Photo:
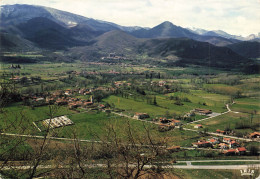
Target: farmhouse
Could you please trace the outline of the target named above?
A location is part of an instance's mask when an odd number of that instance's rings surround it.
[[[69,103],[68,107],[70,108],[68,109],[74,109],[79,107],[80,106],[76,103]]]
[[[245,155],[247,150],[246,149],[245,147],[240,147],[236,149],[238,154],[241,155]]]
[[[123,86],[124,83],[120,81],[116,81],[118,82],[114,82],[115,86],[118,87]]]
[[[168,131],[172,129],[174,129],[175,126],[174,123],[165,124],[161,123],[160,124],[158,128],[159,131],[161,132]]]
[[[72,95],[73,91],[72,93],[72,90],[69,89],[65,91],[64,94],[68,96]]]
[[[224,131],[223,131],[219,129],[217,129],[216,132],[222,134],[226,134],[228,132]]]
[[[55,103],[58,105],[67,105],[68,103],[64,98],[60,98],[58,99],[57,99]]]
[[[224,149],[223,154],[228,155],[234,155],[238,152],[237,151],[236,149],[227,149],[229,150],[225,150]]]
[[[220,143],[219,142],[219,141],[213,138],[208,140],[210,141],[209,142],[213,145]]]
[[[240,146],[240,144],[235,141],[232,141],[229,143],[229,147],[232,148],[236,148]]]
[[[204,127],[200,124],[196,125],[195,124],[194,128],[202,128]]]
[[[101,104],[99,104],[98,107],[100,109],[105,109],[106,108],[105,105]]]
[[[210,142],[206,141],[199,141],[195,143],[192,143],[193,147],[202,148],[212,147],[212,144]]]
[[[165,149],[169,151],[169,152],[173,152],[178,151],[180,150],[180,146],[172,146]]]
[[[195,112],[201,115],[207,115],[212,113],[212,110],[203,109],[197,108],[196,107]]]
[[[224,143],[221,143],[218,145],[220,149],[228,149],[228,145]]]
[[[146,113],[135,113],[134,118],[137,119],[143,119],[151,117]]]
[[[15,77],[10,78],[10,80],[17,82],[18,82],[22,79],[18,76],[13,76]]]
[[[62,90],[58,90],[54,92],[53,95],[56,96],[60,96],[64,93],[63,92]]]
[[[181,125],[181,121],[173,119],[171,120],[175,125],[176,126],[180,126]]]
[[[247,150],[246,149],[245,147],[240,147],[236,149],[231,149],[223,151],[223,154],[228,155],[236,155],[234,154],[241,155],[245,155]]]
[[[260,132],[254,132],[250,134],[250,138],[259,138],[260,136]]]
[[[223,142],[228,143],[232,142],[231,141],[231,139],[229,138],[223,138]]]
[[[166,85],[166,81],[159,81],[158,85],[161,87]]]

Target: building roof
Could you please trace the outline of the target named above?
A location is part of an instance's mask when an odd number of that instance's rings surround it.
[[[166,148],[166,150],[169,150],[180,149],[180,146],[173,146]]]
[[[146,113],[140,113],[136,112],[135,115],[149,115]]]
[[[239,144],[235,141],[231,141],[230,144],[234,144],[236,143]]]
[[[212,139],[208,140],[212,143],[216,142],[218,140]]]
[[[242,152],[246,151],[246,148],[245,147],[240,147],[236,149],[240,152]]]
[[[222,153],[236,153],[238,151],[235,149],[229,149],[227,150],[226,150]]]
[[[252,136],[259,135],[260,137],[260,132],[254,132],[249,135]]]
[[[220,143],[219,146],[226,146],[228,145],[224,143]]]
[[[232,139],[228,138],[223,138],[223,140],[230,141]]]

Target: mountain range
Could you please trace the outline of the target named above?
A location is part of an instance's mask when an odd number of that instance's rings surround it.
[[[175,25],[168,21],[162,23],[152,28],[146,28],[134,26],[130,27],[123,26],[110,22],[102,21],[93,19],[47,7],[28,5],[18,5],[9,5],[1,6],[0,17],[0,46],[1,52],[10,51],[23,51],[46,50],[50,51],[65,50],[67,55],[71,55],[75,58],[88,59],[95,57],[97,59],[106,54],[112,52],[120,53],[132,58],[139,56],[145,56],[155,60],[161,58],[167,59],[169,63],[181,64],[208,65],[207,61],[212,60],[211,65],[222,68],[231,68],[230,64],[237,66],[252,62],[248,58],[259,58],[259,34],[246,39],[239,36],[231,35],[223,31],[209,31],[201,29],[188,29]]]

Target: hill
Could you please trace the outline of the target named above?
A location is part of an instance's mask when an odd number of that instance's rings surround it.
[[[252,61],[248,59],[237,54],[230,49],[226,47],[218,47],[205,42],[201,42],[193,40],[186,38],[172,38],[150,39],[139,39],[132,36],[122,31],[112,31],[104,34],[96,38],[94,43],[92,45],[81,47],[77,47],[70,49],[70,53],[74,55],[73,56],[84,60],[96,58],[97,61],[100,57],[109,54],[107,53],[115,52],[119,54],[123,54],[128,57],[135,59],[144,56],[151,61],[147,63],[161,63],[161,60],[164,60],[164,64],[185,66],[186,65],[194,65],[207,66],[226,69],[233,68],[233,69],[240,68],[244,65]]]
[[[23,51],[23,52],[30,51],[38,51],[41,49],[39,49],[31,42],[18,36],[19,35],[14,35],[7,33],[0,32],[0,51],[3,52],[16,52]]]
[[[166,21],[158,25],[151,29],[142,29],[131,32],[132,35],[138,38],[188,38],[204,42],[208,42],[214,45],[219,46],[224,46],[237,42],[237,40],[231,39],[227,39],[216,34],[214,35],[211,34],[207,35],[201,35],[197,33],[195,33],[190,30],[175,25],[170,22]]]
[[[118,54],[123,54],[129,57],[135,57],[137,53],[137,47],[145,40],[136,38],[123,31],[118,30],[114,30],[103,34],[97,37],[90,42],[92,43],[88,45],[83,47],[75,47],[70,49],[69,52],[74,58],[79,58],[82,60],[99,60],[101,56],[102,57],[114,52]]]
[[[40,17],[36,17],[36,18],[31,19],[24,23],[17,25],[17,27],[22,33],[24,38],[25,38],[37,44],[39,47],[51,49],[64,49],[67,47],[85,45],[84,42],[74,39],[73,38],[71,30],[62,26],[55,22],[50,20],[47,18]]]
[[[156,26],[151,29],[142,29],[134,31],[131,34],[136,37],[141,38],[165,38],[174,37],[176,38],[181,37],[185,37],[192,38],[196,36],[198,36],[197,35],[184,28],[177,26],[168,21],[166,21]]]
[[[1,6],[0,17],[0,26],[5,27],[16,25],[23,23],[31,19],[38,17],[42,17],[47,18],[63,26],[68,27],[73,27],[80,24],[86,24],[92,28],[92,30],[97,31],[107,32],[113,30],[118,30],[131,31],[142,28],[140,27],[135,27],[137,26],[131,27],[121,26],[117,24],[110,22],[102,21],[89,18],[71,13],[64,11],[59,10],[52,8],[41,6],[30,5],[22,4],[18,4],[14,5],[7,5]]]
[[[195,41],[190,39],[180,38],[175,39],[171,38],[169,39],[155,39],[145,42],[138,48],[140,53],[145,53],[152,57],[163,57],[167,58],[169,56],[177,56],[180,60],[177,61],[176,64],[181,65],[189,65],[189,64],[213,67],[220,68],[238,68],[251,61],[243,57],[242,57],[226,47],[217,47],[208,43]]]
[[[227,47],[231,49],[235,52],[247,58],[260,58],[260,42],[252,41],[243,41],[245,42],[241,42],[229,45]]]

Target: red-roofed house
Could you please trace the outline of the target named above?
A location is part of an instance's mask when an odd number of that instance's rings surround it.
[[[250,138],[259,138],[260,136],[260,132],[254,132],[250,134]]]
[[[143,119],[151,117],[146,113],[135,113],[134,118],[137,119]]]
[[[228,143],[232,142],[231,141],[231,139],[229,138],[223,138],[223,142]]]
[[[213,145],[218,144],[220,142],[218,140],[214,139],[210,139],[209,142]]]
[[[238,152],[237,151],[236,149],[231,149],[223,151],[223,154],[228,155],[234,155]]]
[[[196,125],[195,124],[194,128],[202,128],[204,127],[200,124]]]
[[[246,150],[247,151],[245,147],[240,147],[236,149],[238,154],[241,155],[242,155],[246,154]]]
[[[228,149],[228,145],[224,143],[220,143],[219,145],[220,149]]]
[[[212,144],[210,142],[206,141],[207,142],[204,141],[202,142],[192,143],[193,147],[202,148],[212,147]]]
[[[181,125],[181,121],[173,119],[169,119],[176,125],[174,126],[180,126]]]
[[[233,141],[230,142],[229,145],[230,148],[236,148],[240,146],[240,144],[233,140]]]

